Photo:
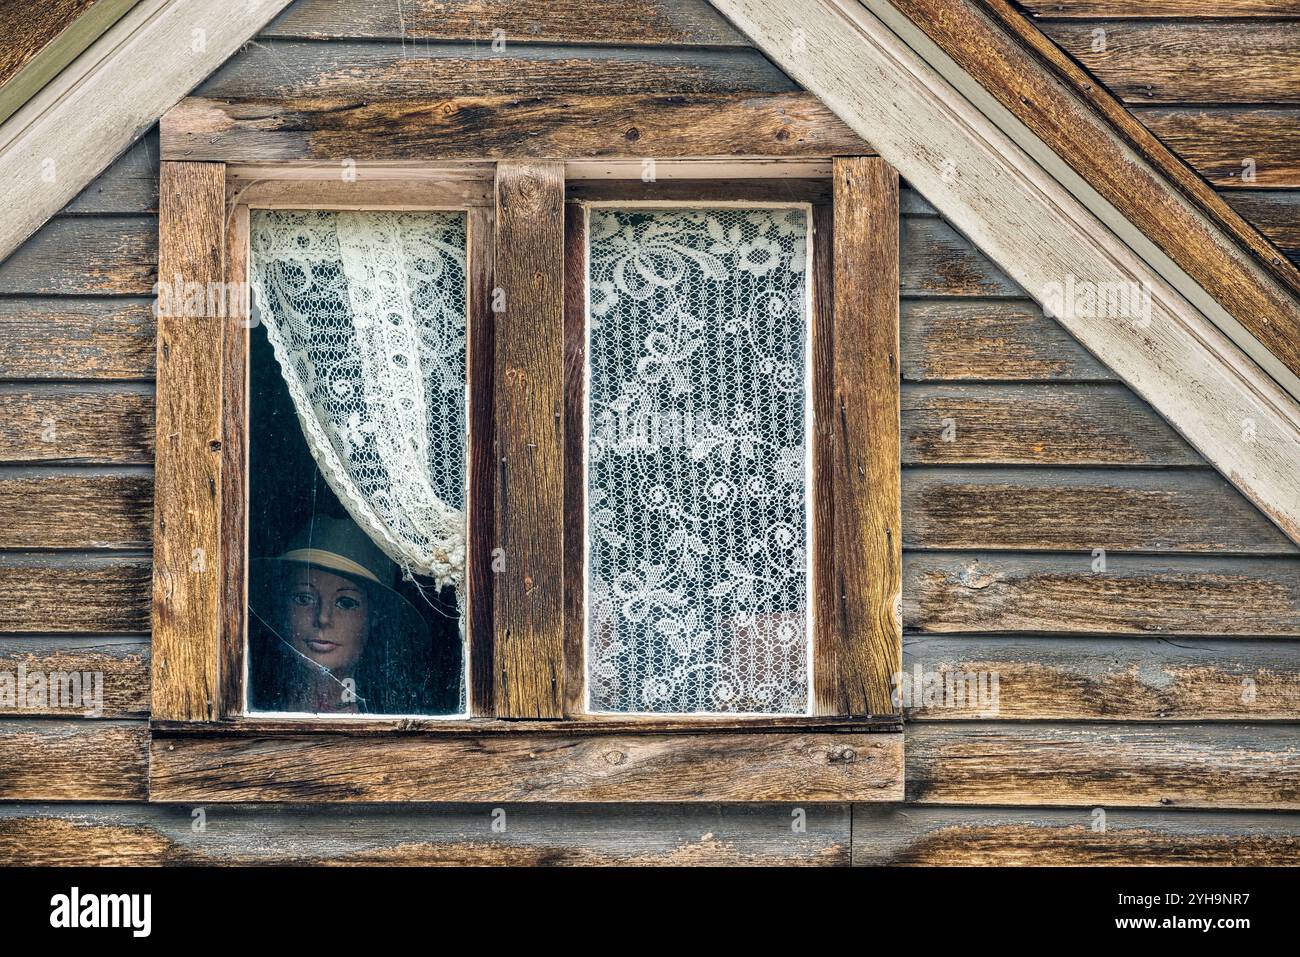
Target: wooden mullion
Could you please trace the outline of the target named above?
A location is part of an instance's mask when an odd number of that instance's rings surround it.
[[[492,208],[471,208],[467,214],[468,304],[468,368],[470,459],[467,571],[468,640],[463,652],[469,656],[469,684],[468,707],[471,715],[486,716],[494,713],[493,593],[492,544],[495,539],[494,514],[495,480],[494,415],[494,315],[492,307],[494,249]]]
[[[496,314],[495,355],[496,492],[495,539],[504,568],[494,575],[494,699],[496,716],[518,718],[557,718],[564,711],[564,281],[564,164],[550,161],[504,161],[498,165],[496,185],[495,289],[501,309]]]
[[[832,365],[833,469],[833,545],[834,607],[815,659],[816,710],[820,713],[853,715],[893,713],[891,678],[901,670],[901,516],[899,314],[899,192],[897,172],[879,157],[855,157],[834,160],[834,353]]]
[[[157,391],[155,474],[160,477],[155,490],[152,617],[152,715],[167,720],[202,720],[218,716],[222,581],[222,439],[223,318],[184,315],[184,284],[197,283],[206,291],[210,282],[222,282],[225,246],[225,185],[223,164],[163,161],[160,170],[159,223],[159,278],[163,284],[181,283],[182,303],[172,294],[158,317]]]

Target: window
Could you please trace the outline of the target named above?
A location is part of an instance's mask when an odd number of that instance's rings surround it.
[[[157,799],[511,800],[897,800],[902,746],[888,684],[898,666],[897,184],[880,160],[843,160],[805,177],[704,178],[645,183],[631,176],[570,177],[559,161],[505,161],[398,170],[339,184],[325,171],[164,162],[161,271],[255,290],[248,303],[214,324],[160,314],[153,779]]]

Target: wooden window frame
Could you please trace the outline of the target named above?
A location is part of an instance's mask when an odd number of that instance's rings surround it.
[[[150,800],[163,801],[595,801],[902,800],[901,714],[890,698],[891,678],[901,669],[898,315],[898,177],[875,156],[787,160],[710,157],[661,162],[657,182],[642,183],[638,161],[491,158],[361,166],[348,182],[336,164],[209,162],[163,158],[160,181],[160,281],[247,283],[250,208],[465,209],[467,217],[471,461],[468,593],[469,717],[322,716],[308,719],[244,714],[248,359],[247,307],[210,319],[159,314]],[[583,527],[581,389],[585,321],[585,272],[565,260],[583,246],[581,204],[612,200],[808,202],[813,210],[814,540],[813,713],[802,717],[584,714],[582,587],[582,537],[563,530]],[[509,557],[506,573],[492,574],[489,554],[500,546]],[[504,295],[505,312],[492,313],[493,290]]]

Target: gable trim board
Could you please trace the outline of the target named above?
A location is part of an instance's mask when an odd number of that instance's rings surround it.
[[[138,4],[0,127],[0,258],[6,257],[74,197],[176,102],[226,60],[291,1],[287,0],[234,0],[217,4],[205,0],[142,0]]]
[[[1153,320],[1146,326],[1068,315],[1057,317],[1082,343],[1117,372],[1294,540],[1300,536],[1300,410],[1288,393],[1251,363],[1228,337],[1237,339],[1296,396],[1300,382],[1263,346],[1258,347],[1220,303],[1178,269],[1152,242],[1111,207],[1026,129],[1012,130],[994,98],[952,62],[945,70],[967,95],[955,91],[934,64],[937,47],[914,27],[906,42],[884,23],[911,23],[884,0],[814,0],[792,12],[776,0],[712,0],[714,6],[874,147],[946,217],[1041,302],[1051,282],[1137,283],[1153,292]],[[0,129],[0,201],[9,213],[0,224],[0,258],[4,257],[70,199],[159,116],[286,7],[290,0],[246,0],[220,7],[197,0],[145,0]],[[50,156],[63,168],[51,184],[39,177],[41,161]],[[198,30],[205,31],[205,49],[191,49]],[[1242,271],[1243,282],[1259,282],[1259,274]],[[803,52],[795,52],[794,38],[803,37]],[[926,57],[913,50],[929,43]]]
[[[842,118],[952,223],[1042,305],[1072,287],[1099,290],[1135,283],[1152,294],[1149,321],[1130,321],[1053,308],[1060,323],[1126,381],[1294,541],[1300,539],[1300,406],[1147,262],[1117,238],[1095,214],[947,81],[858,0],[810,0],[794,9],[782,0],[711,0],[714,4],[796,80]]]

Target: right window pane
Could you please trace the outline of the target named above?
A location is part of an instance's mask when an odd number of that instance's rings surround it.
[[[588,709],[595,712],[806,714],[809,704],[811,625],[808,604],[811,525],[809,511],[809,212],[806,207],[686,208],[593,206],[588,218],[588,313],[586,415]]]

